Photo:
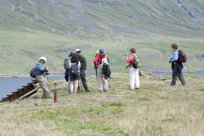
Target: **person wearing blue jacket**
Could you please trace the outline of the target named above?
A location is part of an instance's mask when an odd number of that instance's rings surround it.
[[[177,77],[179,77],[179,81],[180,80],[182,85],[185,86],[185,84],[186,84],[182,73],[183,65],[183,64],[178,61],[179,57],[179,50],[177,44],[172,44],[171,47],[173,51],[173,54],[171,60],[170,58],[170,62],[172,65],[172,72],[173,70],[172,75],[172,79],[171,86],[175,86],[176,84]]]
[[[36,70],[36,80],[40,82],[39,83],[42,89],[43,89],[43,93],[42,98],[43,99],[51,98],[51,95],[49,87],[50,86],[48,81],[47,80],[48,68],[43,65],[45,64],[47,60],[46,57],[42,56],[36,64],[35,68]]]

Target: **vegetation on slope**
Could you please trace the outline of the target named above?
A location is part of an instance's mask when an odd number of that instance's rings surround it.
[[[27,73],[33,66],[36,60],[42,55],[48,57],[48,64],[52,71],[62,71],[62,66],[63,60],[71,49],[81,48],[88,59],[89,65],[89,71],[92,72],[92,60],[96,50],[100,47],[105,47],[111,59],[112,67],[115,71],[124,70],[125,63],[121,64],[124,60],[124,57],[128,55],[128,48],[131,47],[138,49],[138,54],[141,55],[144,63],[144,68],[150,70],[169,70],[168,62],[170,54],[169,44],[176,42],[181,46],[181,48],[186,50],[190,61],[187,65],[187,70],[199,70],[203,69],[203,50],[204,18],[203,20],[204,10],[203,8],[204,2],[200,0],[194,1],[189,0],[185,1],[175,0],[164,1],[158,0],[153,1],[131,0],[42,0],[27,0],[23,1],[19,0],[2,0],[0,4],[0,72],[3,74],[20,72],[21,73]]]

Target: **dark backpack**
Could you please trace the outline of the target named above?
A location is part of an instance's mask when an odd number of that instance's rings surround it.
[[[75,64],[71,66],[70,71],[71,74],[77,76],[79,75],[80,69],[78,65],[79,64]]]
[[[30,77],[35,78],[36,78],[37,72],[36,74],[36,69],[34,68],[32,69],[31,69],[30,73]]]
[[[182,50],[177,51],[179,52],[178,62],[181,63],[186,63],[187,59],[187,57],[184,51]]]
[[[102,71],[104,75],[105,79],[106,79],[110,78],[111,74],[111,70],[110,69],[109,64],[104,63],[102,67]]]

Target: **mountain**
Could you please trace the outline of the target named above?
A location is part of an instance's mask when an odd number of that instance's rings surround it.
[[[23,0],[0,0],[0,73],[4,74],[20,72],[21,73],[27,73],[34,65],[36,60],[42,55],[48,57],[48,65],[52,71],[63,71],[62,63],[64,59],[70,51],[76,48],[81,48],[88,61],[89,71],[93,71],[92,66],[92,61],[96,51],[100,47],[104,47],[110,57],[113,71],[118,71],[125,70],[125,64],[124,59],[128,54],[128,49],[132,47],[136,48],[143,61],[143,69],[148,70],[169,70],[169,66],[168,61],[171,55],[170,44],[177,43],[181,48],[185,50],[188,55],[188,62],[186,65],[186,70],[202,70],[204,65],[203,63],[204,57],[203,53],[204,17],[204,1],[198,0],[193,1],[191,0],[167,0],[169,1],[157,0],[148,1],[140,0]]]

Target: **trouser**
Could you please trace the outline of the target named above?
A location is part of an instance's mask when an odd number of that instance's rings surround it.
[[[85,70],[81,70],[80,73],[80,77],[82,82],[83,88],[84,86],[85,91],[88,91],[88,87],[86,77]]]
[[[71,94],[76,94],[78,89],[79,81],[80,80],[73,80],[75,81],[70,81],[70,90]]]
[[[42,99],[51,98],[51,94],[49,88],[50,86],[48,80],[47,82],[47,77],[42,75],[40,75],[36,77],[37,81],[39,81],[40,86],[43,90],[43,92]]]
[[[99,89],[100,91],[104,91],[104,92],[108,91],[109,87],[108,88],[108,83],[107,78],[106,80],[104,76],[101,68],[97,68],[97,78]]]
[[[136,88],[139,89],[140,87],[139,73],[139,69],[131,68],[129,68],[129,75],[130,85],[130,89],[133,90],[135,89],[135,84],[136,86]]]
[[[172,68],[173,70],[172,75],[172,79],[171,86],[175,86],[176,84],[177,77],[179,77],[179,81],[180,80],[182,85],[185,86],[185,84],[186,84],[182,73],[183,65],[178,63],[174,63],[176,64],[172,64]]]

